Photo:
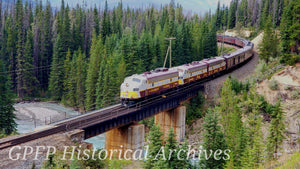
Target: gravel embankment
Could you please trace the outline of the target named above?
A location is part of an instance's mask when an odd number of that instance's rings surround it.
[[[258,55],[255,51],[253,58],[247,63],[241,67],[232,71],[222,76],[218,77],[213,80],[204,83],[205,89],[205,96],[209,99],[211,99],[215,97],[218,93],[221,87],[228,76],[230,75],[240,80],[244,80],[248,77],[255,72],[255,67],[258,63],[259,57],[258,59]]]
[[[254,55],[252,59],[250,60],[244,65],[239,68],[232,71],[222,76],[216,78],[212,80],[205,83],[204,82],[205,92],[204,94],[207,99],[212,100],[216,97],[218,97],[218,96],[220,89],[228,76],[230,75],[233,77],[237,78],[239,80],[244,80],[255,72],[255,68],[258,63],[259,60],[258,53],[254,51]],[[202,139],[202,135],[201,133],[203,120],[202,119],[198,119],[197,121],[190,126],[186,128],[186,134],[188,137],[188,141],[190,145],[195,146],[197,147],[200,143]],[[257,47],[261,41],[262,35],[261,33],[259,36],[252,41],[253,42],[255,46],[254,50],[257,51]],[[195,131],[199,131],[200,129],[200,132],[193,132]]]
[[[56,147],[61,151],[63,151],[64,146],[75,146],[75,144],[71,141],[68,138],[65,134],[56,134],[51,136],[45,137],[32,141],[19,145],[23,148],[20,151],[17,147],[13,149],[12,154],[12,158],[17,158],[16,153],[21,153],[20,159],[18,160],[11,160],[9,157],[9,152],[12,148],[3,149],[5,150],[0,150],[0,168],[7,169],[27,169],[32,167],[33,163],[35,163],[36,167],[36,168],[40,168],[42,165],[43,160],[45,157],[47,153],[47,149],[42,150],[44,149],[40,148],[39,151],[40,149],[41,154],[38,155],[37,160],[34,160],[37,150],[36,151],[36,146],[52,146]],[[25,147],[23,146],[30,146],[34,148],[33,153],[27,156],[25,156],[25,161],[23,158]],[[28,152],[30,152],[30,149],[28,149]]]
[[[244,65],[237,69],[233,70],[233,71],[226,74],[208,82],[204,83],[205,89],[205,94],[206,98],[211,99],[212,99],[216,96],[217,96],[220,89],[227,77],[230,75],[233,77],[237,78],[239,80],[244,80],[255,72],[255,68],[258,63],[259,59],[257,51],[258,51],[258,47],[261,42],[263,34],[262,32],[260,35],[259,35],[254,39],[252,41],[254,44],[254,55],[252,59]]]

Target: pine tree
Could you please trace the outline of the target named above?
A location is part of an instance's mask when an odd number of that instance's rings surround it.
[[[76,76],[76,61],[78,53],[76,53],[73,55],[73,59],[72,57],[70,49],[68,49],[67,54],[64,61],[64,82],[63,80],[64,88],[64,94],[62,98],[63,101],[67,103],[67,105],[71,106],[75,106],[76,102],[76,84],[75,80]]]
[[[243,154],[244,140],[244,131],[243,124],[241,118],[241,112],[239,107],[238,106],[239,100],[236,96],[235,92],[233,91],[231,85],[230,80],[231,79],[227,78],[222,87],[220,97],[221,97],[219,101],[220,103],[218,107],[217,108],[218,112],[220,112],[221,116],[221,123],[224,129],[224,132],[226,139],[227,144],[229,149],[231,150],[230,155],[230,159],[227,163],[227,168],[232,168],[235,166],[240,166],[240,162],[242,154]]]
[[[177,147],[177,143],[176,136],[174,132],[172,126],[169,132],[166,141],[165,148],[165,152],[167,160],[164,160],[165,165],[168,168],[173,169],[177,168],[177,166],[179,159],[177,157],[177,151],[176,153]]]
[[[12,72],[10,74],[10,78],[12,82],[12,88],[14,91],[15,92],[17,82],[16,81],[16,71],[15,73],[16,67],[16,45],[15,47],[16,33],[14,29],[13,20],[14,19],[10,16],[9,16],[6,21],[7,35],[7,40],[6,45],[7,53],[9,57],[8,70],[8,71]]]
[[[93,13],[94,15],[94,24],[95,22],[94,29],[97,36],[98,36],[100,31],[100,28],[99,21],[100,23],[98,15],[98,11],[95,5]]]
[[[278,49],[278,44],[279,44],[277,36],[275,32],[275,31],[272,30],[271,16],[269,16],[265,25],[264,33],[260,48],[260,53],[259,57],[267,62],[268,64],[270,57],[276,58],[277,57],[279,52]]]
[[[15,121],[16,117],[14,113],[14,106],[13,108],[14,103],[12,95],[12,91],[10,89],[11,86],[9,78],[7,74],[2,72],[5,72],[5,68],[1,59],[0,60],[0,106],[0,132],[3,132],[8,135],[15,131],[16,131],[16,129],[17,125]]]
[[[212,24],[209,35],[210,49],[210,57],[214,57],[217,56],[217,52],[218,48],[217,46],[216,31],[216,26],[215,28],[214,24]]]
[[[231,29],[235,27],[236,23],[236,13],[238,4],[238,0],[235,0],[231,1],[228,17],[228,28]]]
[[[107,56],[107,55],[106,54],[106,50],[103,51],[105,52],[103,52],[105,56],[104,59],[106,59],[106,60],[103,73],[103,78],[102,82],[103,84],[102,93],[100,93],[103,98],[102,97],[101,104],[102,102],[101,107],[104,107],[110,105],[110,102],[113,101],[112,94],[113,94],[112,89],[113,91],[113,84],[112,79],[114,79],[114,73],[112,69],[112,58]],[[100,82],[100,81],[101,80],[97,81]]]
[[[101,55],[103,54],[104,48],[103,44],[102,39],[103,38],[99,37],[99,40],[96,36],[94,31],[93,34],[92,45],[90,55],[90,60],[88,66],[86,84],[86,110],[88,111],[93,109],[94,107],[95,109],[96,95],[96,86],[98,78],[100,66],[101,58],[102,60]]]
[[[284,138],[285,138],[284,133],[285,129],[284,120],[284,113],[282,109],[279,100],[274,107],[273,105],[272,113],[271,118],[272,116],[271,122],[269,128],[269,134],[267,138],[268,142],[267,146],[268,156],[269,158],[273,158],[274,157],[273,155],[275,154],[275,158],[277,158],[277,154],[279,150]]]
[[[103,74],[101,78],[108,79],[109,85],[105,84],[99,91],[101,93],[98,100],[109,99],[105,101],[116,100],[118,89],[123,77],[137,73],[141,73],[162,66],[167,49],[168,43],[164,38],[176,35],[177,39],[173,45],[174,65],[185,63],[205,57],[214,56],[214,42],[215,30],[213,26],[216,21],[209,12],[201,22],[197,15],[184,17],[182,5],[175,5],[174,1],[160,9],[152,7],[144,10],[135,10],[128,8],[124,11],[122,1],[115,9],[108,10],[107,1],[103,11],[99,11],[96,7],[92,9],[83,8],[79,5],[72,9],[62,0],[60,10],[54,12],[48,0],[44,7],[42,1],[34,3],[34,10],[32,3],[19,0],[5,11],[2,4],[0,22],[0,54],[6,68],[10,75],[14,92],[19,94],[20,98],[39,93],[43,96],[47,95],[56,100],[61,100],[63,96],[69,98],[63,88],[64,75],[71,73],[65,71],[63,67],[68,48],[72,54],[81,47],[87,58],[91,60],[92,30],[94,29],[97,35],[101,36],[103,48],[100,53],[98,67],[105,47],[106,63],[102,69]],[[80,95],[81,101],[77,101],[77,97],[70,97],[75,100],[75,106],[81,102],[80,108],[89,100],[91,104],[95,104],[96,94],[87,95],[87,91],[96,93],[96,89],[92,92],[86,85],[88,75],[86,71],[86,76],[79,86],[85,85],[79,90],[86,90],[86,94]],[[76,76],[72,80],[72,96],[77,93],[77,85],[79,81]],[[31,77],[32,72],[25,69],[33,69],[36,81],[25,76]],[[218,23],[224,12],[219,6]],[[95,87],[100,74],[99,70],[93,82]],[[72,56],[69,64],[74,65]],[[121,67],[126,64],[126,72],[122,73],[125,69]],[[78,59],[78,53],[73,57]],[[30,44],[28,39],[34,40]],[[81,72],[75,68],[76,73]],[[84,65],[90,67],[90,63]],[[83,72],[89,68],[83,68]],[[103,89],[108,90],[106,94]],[[112,76],[108,76],[111,71]],[[48,93],[44,92],[48,89]]]
[[[43,66],[47,66],[51,65],[52,57],[53,53],[52,32],[52,28],[51,22],[52,16],[52,12],[51,8],[50,3],[48,0],[47,2],[44,17],[44,26],[43,31],[44,29],[43,35],[44,33],[44,47],[42,52],[43,58]],[[42,86],[41,85],[42,90],[46,90],[48,86],[48,82],[50,73],[50,70],[48,69],[44,69],[46,70],[42,71],[42,78],[38,80]]]
[[[104,87],[104,74],[106,67],[105,65],[107,64],[105,59],[107,58],[103,58],[100,64],[100,68],[99,70],[97,83],[96,88],[96,108],[101,108],[103,104],[104,100],[103,94],[104,92],[103,93]]]
[[[281,32],[281,44],[282,52],[285,53],[289,53],[290,51],[290,28],[292,25],[293,19],[292,8],[294,8],[290,5],[293,3],[289,3],[284,9],[284,13],[282,17],[281,26],[280,24]]]
[[[248,13],[247,9],[248,4],[247,0],[242,0],[238,7],[237,13],[238,19],[237,19],[238,21],[241,25],[243,27],[247,26],[248,20],[248,15],[247,11]]]
[[[42,70],[44,69],[38,69],[39,67],[46,66],[45,63],[42,53],[44,47],[44,43],[42,38],[43,34],[42,30],[43,24],[44,19],[43,16],[42,2],[39,3],[37,2],[34,13],[35,17],[34,18],[32,30],[33,30],[33,58],[34,72],[37,79],[41,82],[43,82],[43,74]]]
[[[188,60],[186,58],[182,58],[179,56],[185,56],[184,54],[183,45],[184,41],[183,43],[183,25],[180,25],[176,26],[177,29],[176,33],[176,37],[175,44],[176,48],[172,51],[172,65],[176,66],[179,65],[188,63]]]
[[[254,168],[252,169],[258,168],[263,159],[262,160],[263,147],[262,143],[263,139],[262,131],[261,130],[261,123],[262,119],[254,112],[249,115],[248,120],[248,125],[246,137],[246,145],[242,158],[241,162],[241,166],[244,168]]]
[[[300,31],[300,22],[299,24],[300,7],[299,0],[294,0],[290,2],[292,4],[290,4],[293,8],[292,13],[293,19],[292,21],[293,23],[290,28],[292,44],[291,42],[291,48],[293,53],[300,54],[300,35],[299,37]]]
[[[71,49],[72,45],[71,30],[71,26],[69,14],[69,9],[70,11],[68,4],[64,11],[64,16],[63,20],[62,29],[61,37],[63,41],[63,49],[65,49],[64,54],[66,54],[67,50],[67,49]]]
[[[124,45],[122,45],[122,51],[124,51],[124,59],[127,68],[132,68],[127,70],[126,75],[131,75],[135,73],[141,73],[145,71],[145,69],[141,67],[140,66],[139,61],[141,60],[139,56],[138,55],[138,37],[135,26],[133,28],[130,36],[129,43],[130,44],[126,44],[128,43],[126,39],[123,40],[123,37],[122,40],[124,41]],[[126,53],[126,46],[129,45],[129,49],[127,57],[129,58],[127,60],[126,57],[125,58],[127,51]]]
[[[126,76],[126,65],[124,60],[123,57],[122,57],[118,65],[117,72],[117,79],[118,77],[117,83],[119,87],[123,82]]]
[[[155,125],[153,125],[150,130],[148,138],[149,143],[149,147],[147,156],[147,160],[144,161],[144,163],[143,167],[146,169],[150,169],[154,167],[158,163],[160,163],[160,157],[157,158],[159,159],[155,159],[160,151],[163,145],[163,141],[162,136],[163,138],[163,134],[161,131],[159,126]]]
[[[64,70],[65,74],[64,75],[64,80],[63,82],[64,86],[64,90],[67,94],[68,90],[69,77],[72,75],[69,74],[71,69],[71,64],[72,58],[70,49],[68,49],[64,62]]]
[[[22,65],[22,69],[24,70],[23,75],[24,73],[23,80],[23,89],[25,93],[23,93],[27,96],[35,96],[37,89],[36,85],[38,84],[38,81],[34,75],[34,74],[33,60],[32,61],[33,55],[33,38],[32,31],[30,30],[28,30],[27,35],[25,46],[24,58],[24,62]]]
[[[51,70],[49,80],[49,91],[51,95],[51,97],[55,100],[60,100],[62,96],[63,92],[63,80],[64,75],[63,64],[65,56],[65,52],[64,54],[65,49],[63,49],[63,42],[59,34],[54,45],[53,60],[51,66]]]
[[[270,0],[263,0],[262,3],[261,11],[261,15],[259,25],[260,29],[264,29],[266,26],[264,25],[268,22],[268,18],[270,15],[272,19],[272,13],[270,13],[270,8],[271,10],[270,4],[271,6]],[[272,23],[271,24],[272,26]]]
[[[200,60],[203,59],[199,56],[202,56],[198,53],[200,53],[200,47],[201,43],[199,43],[200,41],[200,26],[198,22],[195,22],[192,29],[192,35],[193,39],[192,44],[192,48],[193,60]]]
[[[73,21],[72,26],[72,44],[71,42],[72,50],[74,51],[84,47],[83,26],[83,20],[82,22],[83,16],[83,12],[81,8],[79,6],[75,13],[75,21]]]
[[[77,69],[76,76],[76,93],[77,99],[76,97],[78,108],[79,106],[80,110],[85,112],[85,83],[84,83],[86,80],[86,72],[87,66],[85,61],[86,57],[84,53],[83,54],[80,48],[78,51],[78,56],[76,62],[76,71]]]
[[[171,0],[168,7],[169,7],[169,21],[168,25],[169,23],[168,29],[169,27],[169,37],[174,37],[176,35],[175,22],[175,4],[174,0]]]
[[[1,15],[0,20],[0,32],[2,28],[2,0],[0,2],[0,17]],[[0,49],[1,51],[1,46]],[[0,37],[1,37],[1,36],[0,35]]]
[[[16,46],[17,48],[17,57],[16,55],[17,63],[17,89],[18,97],[22,100],[25,94],[24,88],[24,70],[23,66],[25,62],[24,59],[24,44],[25,40],[24,35],[25,35],[24,28],[24,17],[23,19],[24,14],[23,9],[23,5],[21,0],[18,0],[16,3],[16,13],[15,17],[16,23],[16,30],[18,37]]]
[[[155,32],[154,42],[155,40],[154,45],[154,51],[155,49],[154,54],[155,58],[153,60],[153,67],[158,68],[156,67],[161,67],[163,64],[164,58],[162,57],[166,57],[161,55],[161,51],[162,45],[160,43],[160,37],[159,33],[156,34]],[[154,29],[158,30],[156,29],[161,29],[159,25],[160,24],[156,24],[156,28]]]
[[[220,29],[222,24],[221,21],[222,18],[220,17],[222,17],[221,12],[220,5],[220,1],[218,1],[218,3],[216,12],[215,16],[216,14],[216,28],[219,29]]]
[[[107,0],[105,2],[105,7],[102,20],[102,27],[101,31],[103,42],[105,42],[106,38],[107,35],[108,37],[111,33],[110,18],[108,11],[108,7]]]
[[[284,55],[283,54],[282,62],[285,62],[289,64],[293,64],[297,61],[295,57],[295,54],[300,54],[300,39],[299,35],[300,31],[300,26],[299,19],[300,9],[299,0],[293,0],[289,1],[284,9],[282,17],[280,26],[281,34],[281,50]]]
[[[226,28],[228,27],[228,15],[229,11],[227,6],[225,6],[227,7],[223,6],[224,10],[222,20],[222,26]]]
[[[2,24],[2,17],[0,17],[0,33],[1,31],[0,36],[0,59],[2,59],[6,61],[3,63],[5,67],[6,69],[8,64],[7,62],[9,61],[7,50],[7,30],[6,25],[7,25],[5,21],[4,20],[4,24]],[[0,0],[0,12],[2,15],[2,3]]]
[[[281,21],[282,13],[283,15],[284,0],[277,0],[276,7],[273,8],[275,8],[275,12],[273,18],[274,23],[274,27],[276,27],[280,25]]]
[[[212,110],[208,110],[208,111],[204,119],[204,122],[203,127],[205,131],[203,135],[204,138],[203,149],[208,151],[212,150],[212,152],[217,152],[215,151],[220,150],[225,151],[227,148],[224,135],[219,124],[218,114]],[[226,161],[223,159],[226,158],[224,154],[222,154],[217,158],[221,158],[219,160],[212,157],[208,159],[207,160],[202,158],[202,162],[201,160],[199,164],[206,168],[214,168],[218,169],[219,168],[223,168],[224,165]]]
[[[139,40],[138,47],[138,56],[141,58],[139,58],[143,63],[144,71],[150,70],[150,66],[152,58],[153,58],[151,41],[152,41],[151,35],[149,33],[144,31],[141,36]]]
[[[177,146],[177,150],[176,153],[181,153],[177,155],[179,156],[177,157],[179,157],[177,161],[176,162],[176,167],[182,169],[192,168],[191,167],[191,165],[189,161],[188,152],[188,141],[185,139],[184,143],[180,146]]]

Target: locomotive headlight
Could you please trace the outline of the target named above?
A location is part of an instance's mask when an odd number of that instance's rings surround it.
[[[129,85],[130,84],[126,83],[126,87],[129,87]]]

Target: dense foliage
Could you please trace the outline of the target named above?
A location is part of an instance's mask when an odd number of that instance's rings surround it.
[[[198,96],[192,98],[187,105],[187,109],[186,120],[187,125],[189,125],[194,121],[199,118],[203,117],[203,112],[205,111],[201,109],[203,109],[203,105],[205,101],[205,99],[202,93],[200,92],[199,91]]]
[[[13,106],[14,102],[12,98],[12,93],[10,89],[10,83],[9,78],[6,74],[2,73],[0,73],[0,138],[6,135],[8,135],[16,131],[16,124],[14,120],[16,119],[15,114],[13,114],[14,108]],[[1,60],[0,61],[0,71],[4,71],[5,70]]]
[[[182,168],[182,169],[191,168],[191,167],[188,156],[187,157],[189,147],[187,142],[185,139],[185,142],[181,145],[177,142],[176,137],[172,128],[171,127],[166,138],[163,138],[163,134],[160,129],[160,127],[155,124],[154,124],[149,133],[148,140],[147,140],[149,148],[148,147],[149,153],[148,151],[147,156],[143,166],[145,169],[149,169],[156,168],[156,169],[165,168],[173,169]]]
[[[205,131],[203,135],[204,137],[203,142],[203,149],[206,150],[211,150],[215,152],[219,150],[225,151],[227,148],[227,143],[226,145],[224,134],[219,123],[219,114],[218,114],[212,110],[209,110],[204,118],[204,122],[203,127]],[[212,158],[207,159],[207,161],[204,157],[200,162],[202,168],[209,168],[220,169],[224,166],[226,162],[224,159],[226,159],[225,155],[223,154],[222,153],[218,159]]]
[[[168,46],[167,37],[177,37],[172,46],[172,65],[174,66],[217,55],[216,30],[214,16],[208,13],[203,18],[197,15],[189,16],[184,16],[182,6],[178,5],[173,1],[157,10],[153,6],[145,9],[132,9],[124,7],[121,0],[119,4],[110,11],[107,4],[101,9],[77,5],[75,8],[71,8],[62,1],[60,9],[54,11],[49,1],[45,4],[35,1],[33,6],[31,1],[18,0],[14,3],[9,3],[8,7],[2,7],[0,1],[0,20],[0,58],[4,63],[6,71],[1,72],[9,75],[12,82],[11,87],[21,100],[31,97],[49,97],[54,100],[61,101],[66,105],[78,107],[82,111],[87,111],[115,103],[118,99],[119,86],[126,76],[151,70],[163,66],[163,62]]]
[[[279,103],[272,105],[265,101],[264,97],[258,94],[253,86],[251,87],[248,82],[242,83],[237,82],[237,80],[233,78],[228,78],[225,82],[222,88],[218,105],[216,106],[216,110],[220,112],[221,116],[221,123],[224,129],[225,139],[231,152],[230,159],[226,164],[226,168],[258,168],[266,159],[264,155],[267,154],[272,160],[274,152],[276,155],[281,146],[284,135],[285,127],[283,121],[283,112]],[[267,141],[263,141],[262,124],[267,123],[269,120],[267,113],[271,119],[269,128],[269,133]],[[245,90],[235,93],[236,87],[233,86],[239,86]],[[232,85],[234,84],[240,84],[238,85]]]
[[[239,33],[241,28],[250,28],[254,37],[259,32],[264,30],[265,34],[264,35],[263,42],[260,46],[261,53],[260,57],[268,62],[270,58],[275,58],[279,56],[282,63],[293,64],[296,62],[300,62],[300,24],[299,20],[300,12],[300,0],[232,0],[229,7],[225,6],[221,7],[219,2],[214,18],[216,19],[216,30],[232,29],[235,28],[241,37],[244,34]],[[280,30],[280,37],[279,39],[275,30]]]
[[[217,160],[213,158],[204,159],[205,156],[201,157],[199,164],[201,168],[258,168],[268,160],[276,159],[278,153],[281,149],[282,142],[285,137],[285,126],[283,122],[284,118],[284,114],[279,102],[274,105],[268,103],[264,98],[256,92],[255,87],[248,82],[240,82],[233,77],[229,76],[222,87],[220,93],[220,98],[216,100],[216,105],[212,108],[207,110],[199,108],[193,111],[206,112],[203,125],[203,130],[202,134],[203,138],[201,146],[204,150],[208,150],[214,152],[218,150],[228,150],[229,158],[224,154],[220,155],[221,159]],[[160,148],[163,144],[165,146],[164,150],[172,149],[176,149],[176,142],[172,129],[170,131],[167,138],[162,139],[163,135],[158,127],[154,124],[149,133],[148,144],[153,151],[150,151],[149,160],[145,161],[145,168],[176,168],[177,160],[170,155],[170,161],[165,161],[161,155],[154,161],[154,157],[162,151]],[[265,124],[263,123],[270,123],[268,128],[269,132],[267,139],[264,140],[262,128]],[[191,167],[188,162],[181,168],[187,168]],[[180,164],[185,161],[179,161]]]
[[[283,12],[282,21],[280,26],[281,36],[281,50],[284,55],[281,59],[282,62],[285,62],[289,64],[293,64],[296,62],[300,62],[300,21],[299,23],[300,17],[300,0],[290,0],[288,4],[285,7]]]

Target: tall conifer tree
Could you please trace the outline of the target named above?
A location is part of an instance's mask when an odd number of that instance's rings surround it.
[[[208,151],[212,150],[212,152],[215,152],[219,150],[225,151],[227,148],[224,135],[219,124],[218,114],[212,110],[208,110],[208,111],[204,119],[204,122],[203,127],[205,131],[203,135],[204,137],[203,149]],[[224,166],[226,161],[224,159],[228,158],[223,154],[216,158],[219,158],[217,159],[216,159],[212,157],[206,160],[203,156],[200,162],[201,166],[205,168],[213,168],[217,169],[220,168],[220,169]]]
[[[157,163],[161,163],[160,162],[159,160],[162,158],[158,157],[156,160],[157,155],[160,151],[163,145],[163,141],[162,136],[163,138],[163,134],[161,131],[159,126],[155,125],[153,125],[150,130],[148,138],[149,144],[148,154],[146,154],[148,160],[145,160],[144,163],[143,167],[146,169],[150,169],[154,167]]]
[[[62,98],[63,90],[63,85],[64,73],[63,64],[65,56],[65,50],[63,47],[63,40],[62,40],[60,35],[58,35],[54,45],[53,60],[51,65],[51,69],[49,81],[49,91],[51,95],[51,97],[55,100],[59,100]]]
[[[269,134],[267,138],[268,142],[267,147],[268,152],[268,156],[269,158],[273,158],[273,157],[277,158],[277,154],[280,149],[281,144],[283,143],[283,139],[285,138],[284,133],[285,129],[284,120],[284,113],[282,109],[279,100],[274,107],[273,105],[272,112],[271,118],[272,116],[271,122],[269,128]]]
[[[4,132],[6,134],[10,134],[15,131],[16,131],[16,127],[17,125],[15,121],[16,117],[14,113],[14,108],[13,106],[14,102],[12,96],[12,92],[10,88],[11,86],[10,81],[8,76],[5,72],[5,68],[1,59],[0,60],[0,106],[0,132]]]
[[[102,56],[104,50],[104,46],[101,37],[97,38],[95,31],[93,33],[92,45],[90,55],[90,60],[88,66],[86,84],[86,106],[87,111],[91,110],[95,108],[96,97],[96,86],[98,78],[101,60],[102,60],[101,56]]]

